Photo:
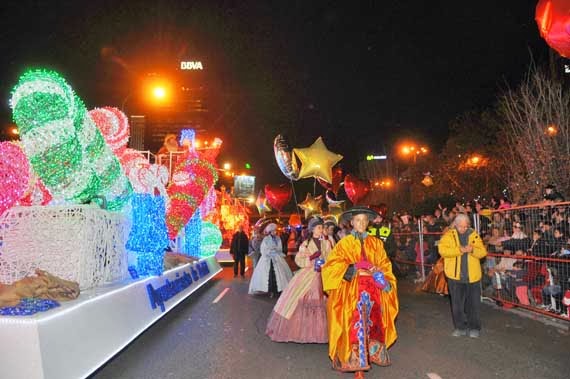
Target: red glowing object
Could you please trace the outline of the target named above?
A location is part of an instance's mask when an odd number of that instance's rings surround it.
[[[540,0],[536,6],[535,19],[537,23],[540,34],[549,46],[556,51],[562,56],[568,58],[570,57],[570,0]]]
[[[362,180],[350,174],[347,174],[344,180],[344,186],[347,196],[353,204],[357,204],[367,195],[370,190],[370,182],[366,180]]]
[[[292,190],[290,184],[273,185],[265,185],[264,189],[267,201],[271,207],[281,211],[286,204],[290,201],[292,194]]]

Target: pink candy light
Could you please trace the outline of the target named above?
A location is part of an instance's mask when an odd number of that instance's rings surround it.
[[[96,108],[90,111],[89,114],[102,134],[106,142],[114,153],[119,157],[126,148],[130,133],[128,119],[126,115],[123,112],[116,108],[110,107],[106,107],[102,108]]]
[[[0,214],[3,214],[6,210],[10,208],[23,196],[27,189],[30,178],[30,168],[28,160],[22,149],[16,143],[8,142],[0,142]]]

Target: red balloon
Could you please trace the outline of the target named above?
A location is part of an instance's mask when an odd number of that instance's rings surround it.
[[[292,196],[291,184],[271,185],[267,184],[264,188],[267,201],[271,207],[281,211],[284,206],[289,202]]]
[[[293,227],[297,227],[302,225],[301,219],[298,213],[292,213],[290,216],[288,224]]]
[[[341,167],[335,167],[332,171],[332,184],[325,181],[320,178],[317,178],[318,181],[324,189],[332,191],[335,195],[338,195],[338,191],[340,187],[343,177],[343,171]]]
[[[562,56],[568,58],[570,57],[570,0],[540,0],[536,7],[535,18],[541,35],[549,46],[556,51]]]
[[[366,196],[370,190],[370,182],[367,180],[362,180],[350,174],[347,174],[344,180],[344,186],[347,196],[353,204],[358,204],[358,202]]]

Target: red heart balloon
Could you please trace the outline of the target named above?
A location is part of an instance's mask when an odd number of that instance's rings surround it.
[[[290,184],[272,185],[267,184],[264,188],[267,201],[271,207],[281,211],[284,206],[290,201],[292,194],[292,190]]]
[[[367,180],[362,180],[350,174],[347,174],[344,180],[344,186],[347,196],[353,204],[358,204],[358,202],[366,196],[370,190],[370,182]]]
[[[333,168],[332,173],[332,183],[329,183],[325,181],[320,178],[317,178],[318,181],[324,189],[332,191],[335,195],[338,195],[338,191],[343,178],[344,173],[342,168],[337,166],[337,167]]]

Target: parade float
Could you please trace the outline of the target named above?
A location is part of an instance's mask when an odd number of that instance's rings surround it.
[[[221,230],[209,218],[215,217],[217,168],[215,160],[221,144],[220,140],[204,152],[194,147],[191,129],[181,136],[182,153],[171,168],[152,162],[141,152],[128,148],[129,131],[128,118],[119,110],[111,107],[88,110],[67,82],[57,72],[34,70],[24,74],[12,92],[10,103],[20,134],[20,142],[0,142],[0,340],[0,363],[3,378],[79,378],[88,376],[122,349],[146,329],[222,270],[214,257],[222,242]]]

